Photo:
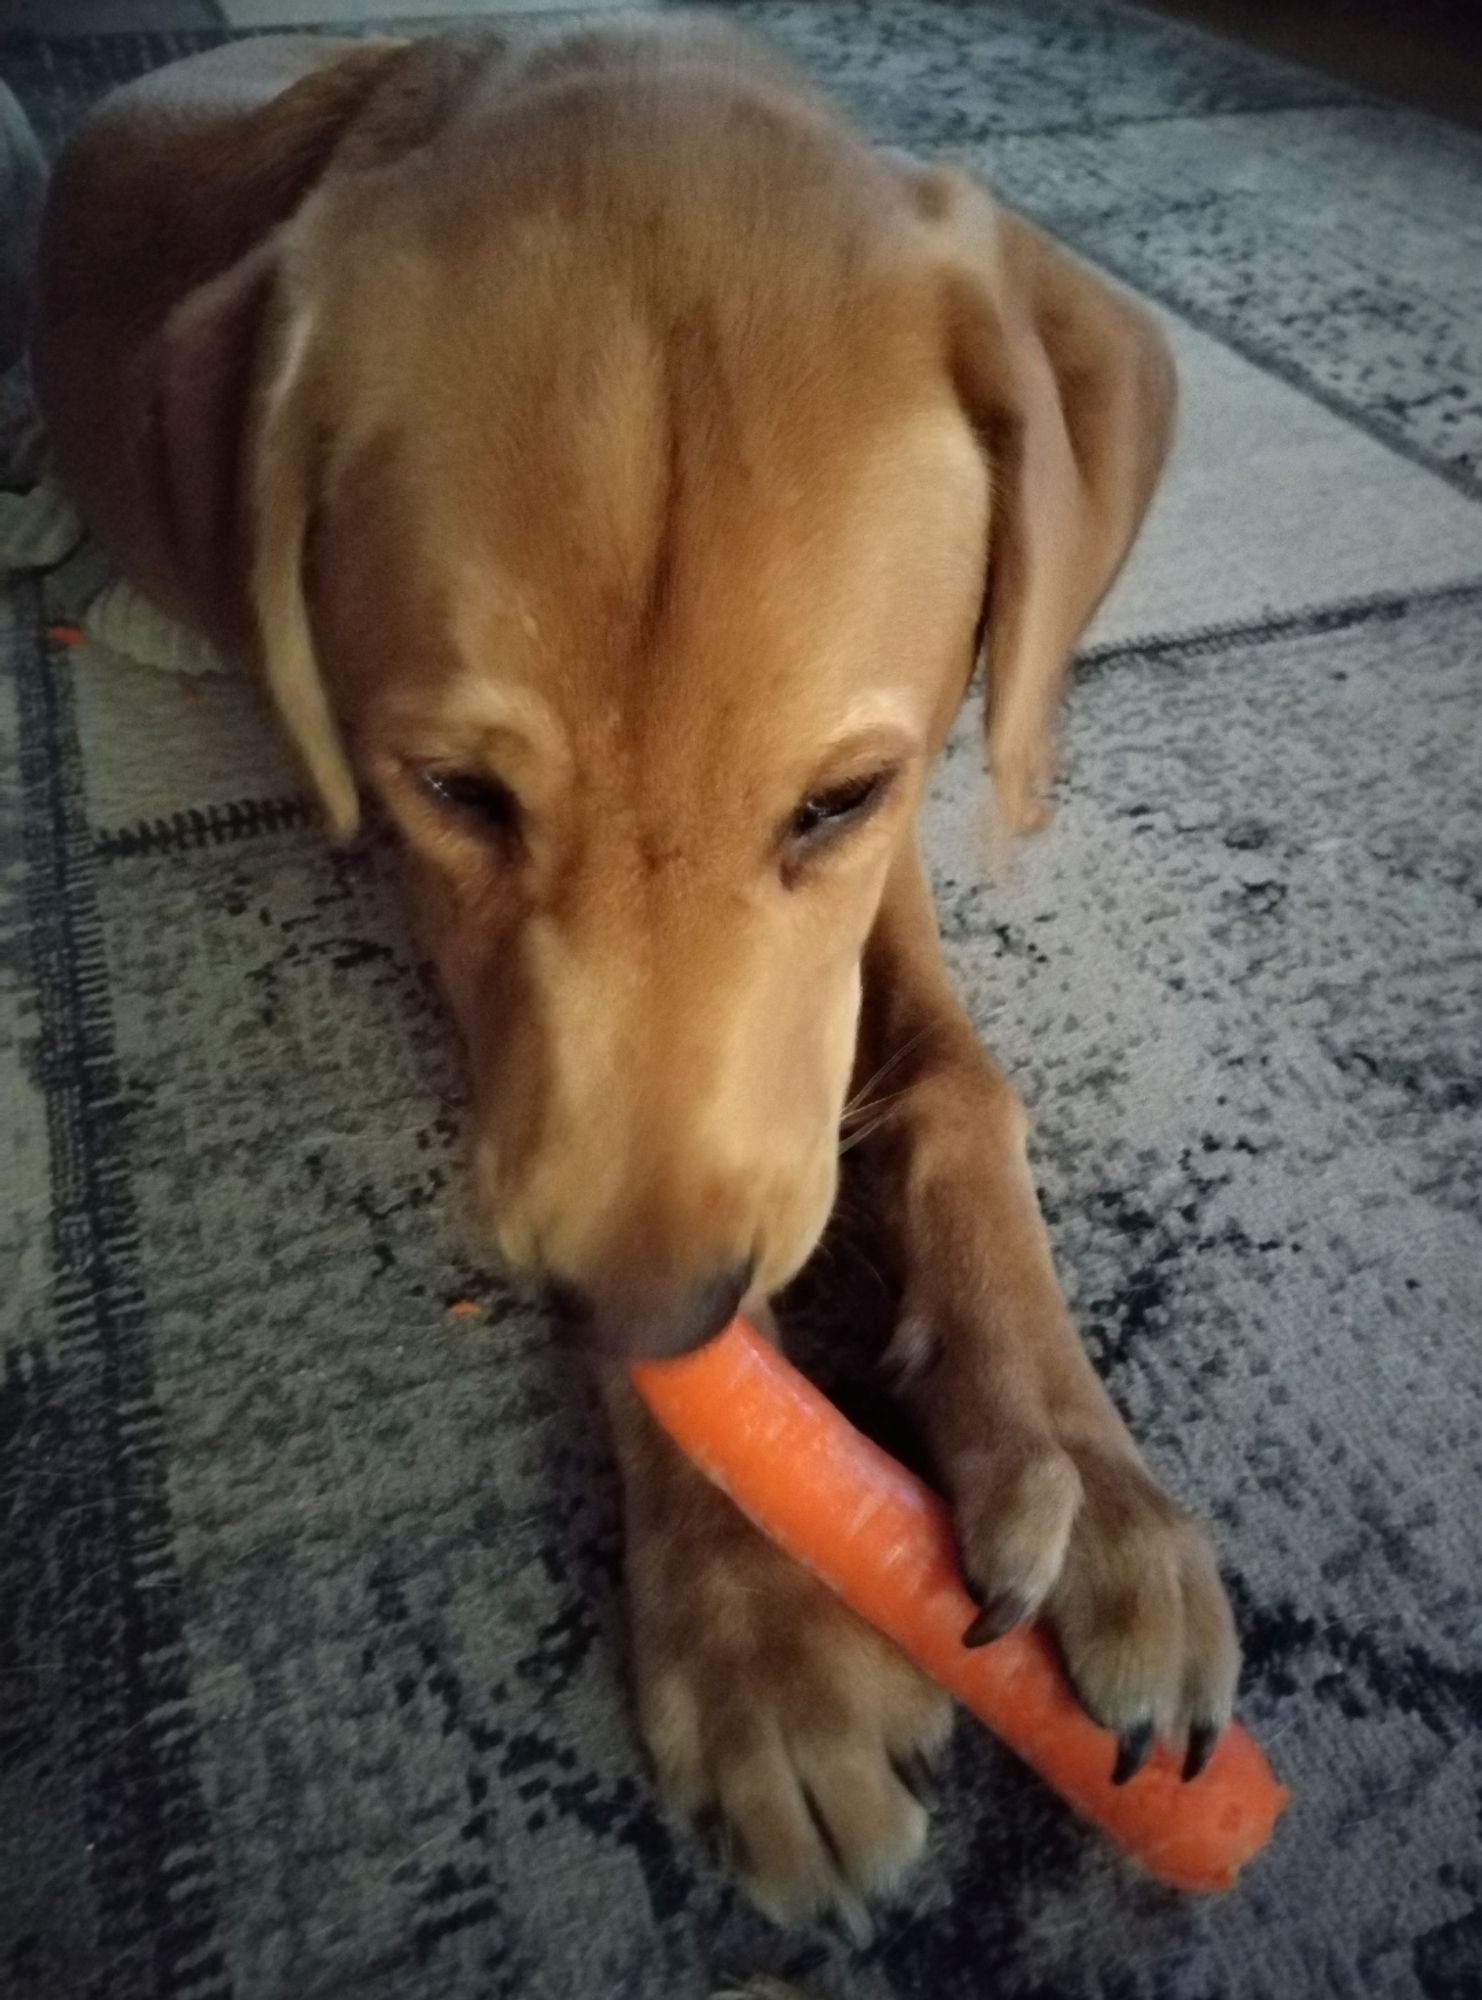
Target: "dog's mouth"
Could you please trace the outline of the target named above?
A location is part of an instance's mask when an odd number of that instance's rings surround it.
[[[694,1351],[723,1331],[740,1310],[751,1289],[755,1268],[754,1259],[695,1279],[666,1284],[655,1281],[582,1287],[561,1279],[547,1279],[544,1292],[556,1326],[563,1337],[609,1360],[624,1362],[669,1359]]]

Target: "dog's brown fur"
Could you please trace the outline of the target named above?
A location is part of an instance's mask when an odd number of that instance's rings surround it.
[[[924,776],[959,703],[986,618],[989,750],[998,812],[1014,828],[1042,818],[1064,664],[1135,534],[1164,456],[1173,399],[1167,355],[1147,317],[960,175],[874,154],[769,58],[726,29],[686,22],[582,32],[548,44],[261,42],[192,60],[115,96],[85,124],[59,164],[43,238],[34,365],[60,473],[121,565],[160,602],[255,656],[337,835],[354,830],[362,788],[376,792],[404,835],[413,901],[472,1059],[477,1189],[510,1261],[581,1290],[611,1351],[699,1333],[692,1301],[740,1270],[756,1311],[810,1256],[835,1200],[840,1116],[852,1079],[887,1072],[892,1112],[871,1142],[907,1291],[897,1347],[909,1395],[956,1505],[967,1573],[998,1623],[1044,1607],[1090,1708],[1131,1738],[1225,1721],[1237,1671],[1231,1621],[1206,1542],[1148,1476],[1067,1320],[1025,1158],[1023,1115],[949,988],[912,821]],[[945,1731],[944,1704],[896,1654],[763,1542],[658,1439],[614,1371],[606,1382],[625,1479],[639,1710],[665,1788],[685,1811],[718,1810],[752,1894],[777,1915],[858,1908],[920,1849],[926,1821],[911,1779]],[[879,797],[834,838],[804,831],[802,802],[884,775]],[[429,792],[428,777],[495,777],[516,797],[475,810]]]

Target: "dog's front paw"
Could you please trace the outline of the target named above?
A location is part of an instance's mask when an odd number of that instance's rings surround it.
[[[1008,1428],[990,1447],[963,1455],[950,1470],[964,1573],[984,1609],[967,1638],[984,1644],[1034,1613],[1045,1612],[1057,1633],[1074,1684],[1089,1714],[1121,1739],[1115,1770],[1119,1782],[1134,1776],[1158,1738],[1185,1746],[1185,1777],[1202,1769],[1231,1714],[1240,1662],[1235,1627],[1211,1547],[1203,1531],[1164,1494],[1136,1457],[1119,1426],[1110,1421],[1070,1434]]]
[[[931,1767],[951,1728],[950,1703],[906,1658],[796,1565],[749,1530],[697,1549],[681,1534],[664,1550],[650,1546],[633,1569],[635,1660],[640,1725],[667,1803],[701,1831],[714,1831],[723,1857],[757,1907],[779,1923],[831,1915],[858,1937],[867,1934],[866,1905],[894,1889],[924,1849]]]

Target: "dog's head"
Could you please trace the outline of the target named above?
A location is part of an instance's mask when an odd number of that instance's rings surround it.
[[[835,1195],[838,1128],[854,1062],[864,948],[988,619],[991,753],[1001,809],[1017,825],[1039,813],[1064,659],[1132,535],[1163,449],[1168,386],[1157,340],[1135,311],[997,211],[970,182],[879,160],[802,100],[727,73],[604,84],[597,64],[462,111],[392,175],[324,188],[285,256],[281,313],[257,441],[255,608],[269,684],[340,833],[353,827],[361,788],[375,791],[405,837],[416,911],[472,1057],[477,1188],[507,1256],[577,1295],[599,1342],[615,1354],[676,1351],[713,1333],[744,1298],[786,1283],[817,1244]]]

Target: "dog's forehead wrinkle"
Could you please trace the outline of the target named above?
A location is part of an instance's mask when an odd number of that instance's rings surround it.
[[[370,349],[357,371],[359,405],[379,409],[407,383],[416,383],[416,408],[404,411],[404,427],[439,472],[473,444],[495,493],[538,487],[549,506],[531,522],[563,539],[561,513],[613,514],[632,505],[652,529],[673,476],[676,444],[685,481],[704,476],[720,504],[753,510],[759,481],[778,510],[815,481],[819,457],[855,445],[906,383],[922,379],[919,358],[870,298],[789,299],[782,283],[805,259],[771,260],[764,274],[741,261],[694,273],[668,272],[665,288],[685,290],[681,300],[654,301],[640,246],[620,227],[596,243],[575,222],[512,261],[506,220],[487,250],[488,273],[466,261],[426,259],[426,275],[408,286],[394,313],[340,311],[334,316]],[[464,330],[456,346],[446,336],[450,322]]]
[[[572,761],[571,742],[556,708],[534,685],[491,672],[479,673],[464,670],[449,675],[431,712],[435,735],[447,746],[450,755],[495,768],[512,757],[522,775],[532,764],[538,769],[547,791],[568,779]]]

